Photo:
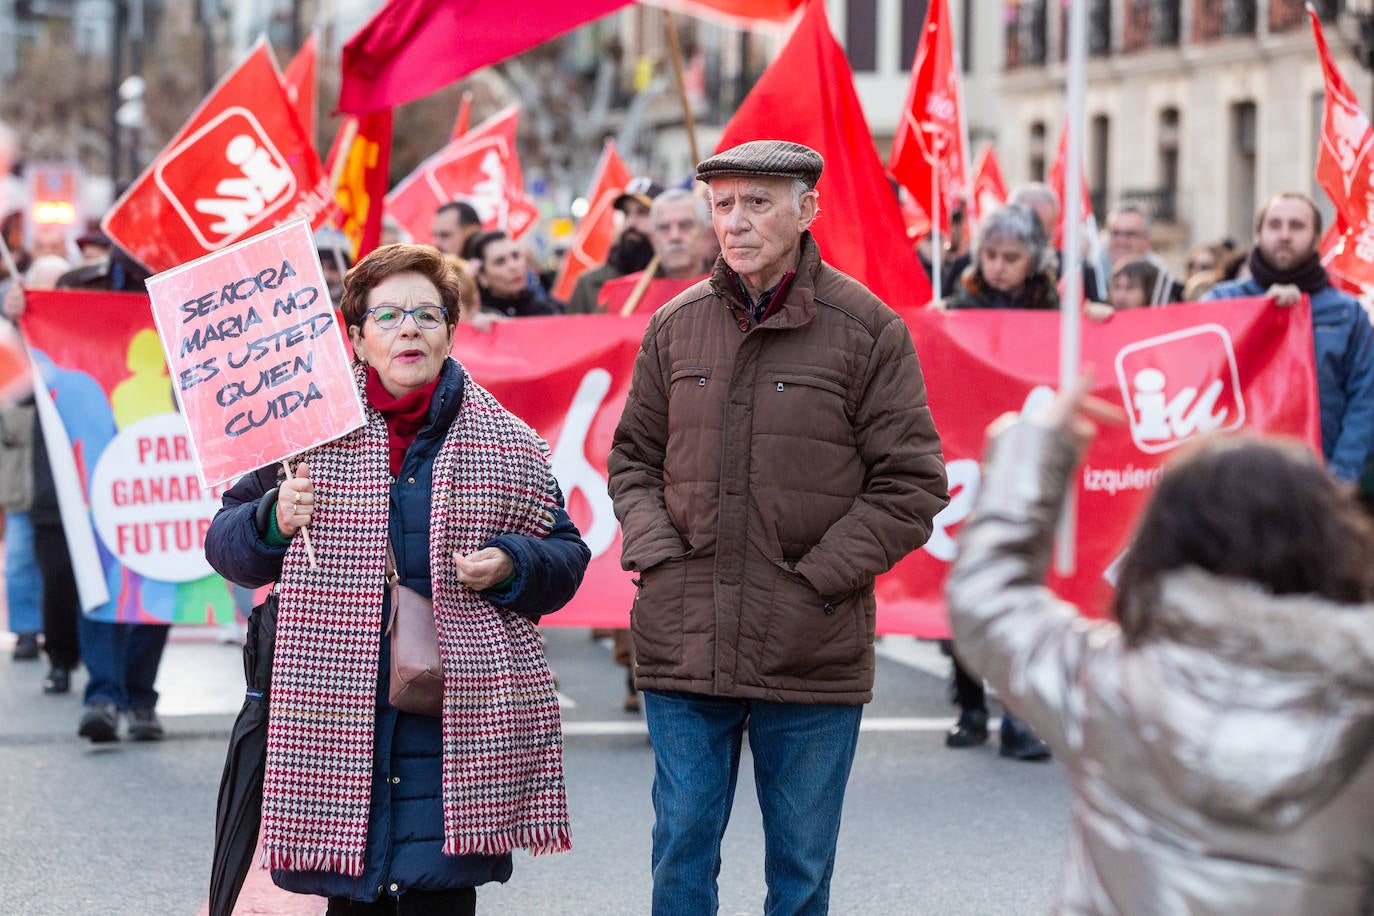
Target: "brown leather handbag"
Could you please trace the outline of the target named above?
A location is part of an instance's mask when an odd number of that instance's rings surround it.
[[[388,541],[386,578],[391,590],[391,614],[387,629],[390,640],[390,671],[389,702],[402,711],[434,717],[441,717],[443,703],[444,681],[432,601],[402,584],[397,570],[392,545]]]

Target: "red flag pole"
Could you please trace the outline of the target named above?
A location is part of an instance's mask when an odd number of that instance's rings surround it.
[[[1060,391],[1066,391],[1074,384],[1080,372],[1081,354],[1081,329],[1080,302],[1082,295],[1081,244],[1082,220],[1082,144],[1085,102],[1086,0],[1069,0],[1068,139],[1066,154],[1065,212],[1071,216],[1065,224],[1064,245],[1065,295],[1061,302]],[[1067,489],[1056,542],[1055,569],[1061,575],[1071,575],[1076,567],[1076,502],[1074,488]]]

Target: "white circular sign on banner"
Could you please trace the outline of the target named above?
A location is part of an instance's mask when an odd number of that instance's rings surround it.
[[[120,431],[101,455],[92,477],[89,499],[96,529],[108,549],[128,568],[150,579],[177,583],[199,580],[213,572],[204,554],[205,533],[221,502],[217,491],[202,489],[183,417],[176,412],[147,417]]]

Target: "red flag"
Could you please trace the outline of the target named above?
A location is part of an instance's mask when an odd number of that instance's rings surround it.
[[[457,140],[466,134],[469,130],[472,98],[472,91],[464,91],[461,98],[460,105],[450,139]]]
[[[286,69],[283,79],[288,98],[296,109],[306,134],[313,142],[317,134],[316,101],[316,83],[317,43],[316,36],[312,31]]]
[[[789,20],[795,12],[807,0],[653,0],[652,5],[681,11],[691,15],[710,18],[722,18],[744,24],[759,20],[783,23]]]
[[[975,222],[1005,204],[1008,193],[993,146],[989,145],[984,147],[980,153],[975,167],[970,197],[970,203]]]
[[[430,244],[433,214],[441,204],[461,198],[469,202],[483,219],[483,229],[501,228],[518,239],[532,226],[539,215],[537,207],[525,194],[516,146],[519,106],[512,104],[426,160],[386,196],[386,209],[411,235],[415,243]]]
[[[327,175],[286,94],[282,80],[265,42],[260,41],[242,62],[210,93],[161,153],[106,214],[101,225],[106,234],[153,272],[160,272],[213,251],[295,217],[307,216],[316,228],[335,214]]]
[[[1343,287],[1361,290],[1374,284],[1374,220],[1370,205],[1374,198],[1374,185],[1371,181],[1370,153],[1374,148],[1374,129],[1360,108],[1356,97],[1331,58],[1318,17],[1309,6],[1309,13],[1325,79],[1325,104],[1315,176],[1332,202],[1337,218],[1323,240],[1323,259],[1332,273],[1343,279]]]
[[[351,254],[355,262],[376,248],[380,242],[384,202],[389,182],[388,174],[392,135],[392,112],[388,110],[360,116],[349,116],[337,135],[326,165],[340,210],[339,227],[351,242]]]
[[[802,143],[820,152],[826,163],[818,186],[821,212],[811,229],[827,262],[864,283],[876,295],[899,312],[928,304],[931,297],[930,285],[905,235],[897,200],[878,157],[855,90],[847,58],[833,37],[822,2],[809,3],[788,43],[764,73],[725,128],[717,151],[756,139],[778,139]]]
[[[1048,178],[1048,185],[1058,198],[1060,205],[1060,220],[1052,242],[1056,248],[1062,248],[1067,216],[1065,212],[1067,199],[1066,189],[1067,161],[1067,152],[1069,137],[1069,125],[1066,119],[1060,138],[1055,160],[1052,164]],[[1081,208],[1080,219],[1085,224],[1093,218],[1092,202],[1087,182],[1086,170],[1080,172],[1082,177]]]
[[[566,302],[570,299],[576,280],[583,272],[604,262],[614,239],[615,229],[614,201],[633,177],[620,157],[613,141],[607,139],[593,177],[588,197],[589,207],[577,229],[551,295],[556,299]]]
[[[952,34],[946,0],[931,0],[913,65],[908,94],[896,132],[888,165],[889,171],[911,194],[926,214],[937,213],[942,233],[949,230],[951,212],[965,199],[967,174],[963,119],[960,105],[959,76],[954,57]],[[939,188],[939,201],[931,201],[937,181]]]
[[[545,3],[532,0],[389,0],[343,47],[339,111],[361,113],[395,106],[419,98],[482,67],[493,64],[629,4],[630,0],[584,0],[578,3]]]

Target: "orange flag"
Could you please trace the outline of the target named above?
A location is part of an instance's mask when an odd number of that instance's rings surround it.
[[[384,203],[389,181],[388,176],[392,134],[392,113],[390,109],[361,116],[349,116],[341,128],[330,151],[326,165],[341,213],[338,226],[351,243],[351,254],[355,263],[378,246],[380,240]]]
[[[614,239],[615,229],[614,202],[633,177],[620,157],[613,141],[607,138],[593,178],[588,198],[589,206],[586,214],[579,224],[551,294],[556,299],[566,302],[570,299],[576,280],[583,272],[604,262]]]
[[[288,96],[301,119],[301,123],[307,135],[313,142],[317,136],[316,93],[317,41],[313,31],[303,44],[287,68],[283,76],[283,82]]]
[[[802,143],[818,151],[826,162],[819,184],[821,216],[811,228],[824,258],[836,268],[858,279],[883,301],[900,312],[926,305],[931,299],[931,286],[905,234],[897,198],[885,173],[858,99],[848,61],[835,39],[822,2],[809,2],[794,32],[726,126],[717,151],[757,139],[778,139]]]

